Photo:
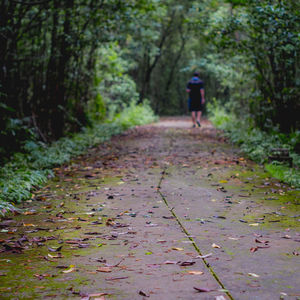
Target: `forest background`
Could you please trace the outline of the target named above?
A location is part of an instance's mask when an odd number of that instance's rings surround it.
[[[206,97],[208,101],[207,109],[214,124],[226,131],[233,141],[252,159],[260,163],[267,163],[270,155],[274,149],[287,149],[289,153],[288,165],[282,162],[274,161],[265,165],[269,172],[295,186],[300,186],[299,168],[300,164],[300,103],[299,99],[300,91],[300,5],[297,1],[271,0],[107,0],[0,0],[0,39],[0,151],[1,163],[0,186],[1,190],[0,203],[3,212],[12,207],[9,203],[31,198],[30,191],[45,182],[52,173],[51,168],[68,161],[71,157],[129,127],[155,120],[155,115],[181,115],[187,113],[186,83],[195,70],[200,71],[201,77],[205,82]]]

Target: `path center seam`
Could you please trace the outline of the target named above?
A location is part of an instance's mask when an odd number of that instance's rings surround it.
[[[160,190],[162,185],[162,183],[166,174],[167,167],[166,165],[163,169],[157,188],[157,192],[160,196],[171,213],[175,218],[177,222],[185,234],[187,238],[191,241],[193,246],[200,256],[203,256],[201,251],[199,247],[197,245],[192,237],[184,226],[181,222],[179,218],[174,211],[174,208],[170,208],[169,204],[166,198],[162,193]],[[234,300],[234,299],[230,292],[227,290],[219,277],[210,265],[206,260],[205,258],[201,258],[204,264],[221,287],[229,298],[230,300]],[[171,152],[172,147],[170,147],[169,155]],[[170,146],[172,146],[172,140],[171,141]]]

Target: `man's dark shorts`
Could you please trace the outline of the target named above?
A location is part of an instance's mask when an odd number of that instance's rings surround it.
[[[195,111],[202,111],[203,109],[202,100],[200,99],[193,99],[189,98],[188,101],[188,107],[190,112]]]

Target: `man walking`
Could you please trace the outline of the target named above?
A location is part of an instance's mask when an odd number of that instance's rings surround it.
[[[204,86],[204,85],[203,81],[199,78],[199,73],[195,72],[192,77],[189,81],[187,85],[186,91],[189,93],[189,112],[190,110],[192,116],[193,128],[197,126],[195,125],[197,124],[199,128],[201,126],[200,121],[201,116],[204,103],[205,103]]]

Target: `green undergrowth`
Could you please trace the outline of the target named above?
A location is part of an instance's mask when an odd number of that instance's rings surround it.
[[[297,169],[288,167],[284,165],[274,163],[272,164],[266,164],[265,167],[268,172],[274,177],[279,179],[293,186],[300,187],[300,171]]]
[[[109,139],[114,135],[119,134],[125,130],[134,126],[149,123],[157,120],[152,111],[147,104],[136,105],[131,104],[112,121],[105,123],[98,123],[89,128],[84,128],[81,132],[69,137],[62,138],[48,146],[41,142],[27,141],[24,146],[24,153],[16,153],[12,156],[11,160],[2,167],[0,171],[0,213],[3,215],[15,209],[13,204],[32,198],[31,189],[39,187],[46,183],[49,178],[53,176],[52,168],[67,163],[70,159],[83,153],[89,148]]]
[[[121,113],[117,114],[115,118],[115,123],[119,124],[122,128],[128,128],[132,126],[135,126],[150,123],[156,120],[156,119],[153,114],[153,112],[150,106],[146,101],[142,104],[135,104],[135,102],[131,102],[127,107],[123,109]]]
[[[300,130],[288,136],[281,133],[275,130],[270,133],[265,132],[251,125],[251,120],[244,119],[242,120],[237,118],[232,114],[228,113],[224,108],[219,107],[216,105],[209,105],[208,108],[211,121],[217,128],[223,130],[225,134],[233,143],[237,144],[244,153],[252,160],[261,164],[265,164],[265,168],[272,176],[277,178],[284,182],[299,188],[300,186],[300,156],[294,150],[296,145],[300,140]],[[275,161],[271,163],[267,162],[273,148],[283,148],[288,149],[293,161],[293,168],[283,164]]]

